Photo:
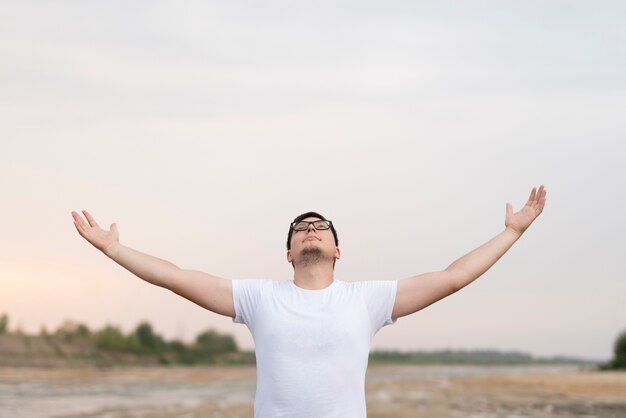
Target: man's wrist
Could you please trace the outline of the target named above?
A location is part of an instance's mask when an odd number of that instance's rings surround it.
[[[115,242],[109,246],[105,249],[103,251],[108,257],[115,260],[116,256],[118,255],[120,251],[122,246],[119,242]]]
[[[516,238],[514,239],[518,239],[524,233],[519,231],[518,231],[513,228],[509,226],[508,225],[505,229],[505,233],[507,233],[512,236]]]

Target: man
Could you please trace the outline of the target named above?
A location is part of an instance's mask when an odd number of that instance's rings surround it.
[[[506,205],[505,229],[491,240],[454,262],[443,271],[427,273],[401,280],[382,280],[347,282],[334,280],[334,264],[340,257],[337,233],[332,222],[312,211],[301,215],[290,225],[287,243],[287,259],[294,267],[294,279],[281,281],[248,279],[232,281],[196,271],[181,269],[166,261],[120,245],[116,223],[112,224],[109,231],[102,230],[88,212],[83,211],[87,222],[76,212],[71,212],[79,234],[112,259],[139,277],[151,283],[168,289],[213,312],[233,318],[234,322],[246,324],[253,335],[257,361],[257,389],[254,408],[256,418],[302,417],[321,418],[354,418],[366,416],[364,383],[371,338],[384,326],[395,323],[398,318],[414,313],[461,289],[482,275],[511,247],[543,210],[546,199],[546,191],[543,185],[533,188],[528,201],[520,211],[514,213],[510,204]]]

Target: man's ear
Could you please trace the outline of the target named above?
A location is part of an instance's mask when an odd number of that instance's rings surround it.
[[[340,249],[338,248],[340,247],[336,247],[335,257],[337,260],[340,259],[341,253]]]
[[[288,250],[287,253],[287,260],[290,264],[291,263],[293,262],[293,258],[291,252],[291,250]]]

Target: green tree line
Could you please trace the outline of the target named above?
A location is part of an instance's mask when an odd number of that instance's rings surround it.
[[[68,343],[80,341],[86,341],[103,351],[130,353],[140,356],[144,355],[155,356],[161,364],[183,364],[187,365],[202,364],[221,364],[254,363],[254,353],[240,351],[232,335],[221,334],[212,329],[208,329],[196,336],[195,341],[191,344],[186,344],[179,340],[168,341],[154,331],[152,325],[146,321],[139,323],[136,328],[126,335],[120,328],[113,325],[105,325],[102,329],[92,331],[84,324],[68,320],[50,334],[42,327],[42,336],[58,338]],[[7,333],[9,319],[7,314],[3,314],[0,318],[0,333]]]
[[[171,363],[188,365],[199,364],[251,364],[255,362],[254,352],[240,352],[232,336],[218,333],[213,328],[200,333],[192,344],[186,344],[179,340],[167,341],[154,331],[150,323],[142,322],[126,336],[117,326],[107,325],[99,330],[91,331],[86,325],[71,321],[66,321],[50,335],[42,328],[42,335],[57,337],[67,342],[79,340],[88,341],[103,350],[155,356],[162,365]],[[431,363],[435,362],[452,363],[490,363],[496,360],[503,363],[516,363],[535,362],[529,354],[515,353],[448,351],[403,353],[395,351],[381,351],[369,353],[371,362],[418,363]],[[601,366],[602,369],[626,369],[626,329],[616,337],[613,349],[614,357],[607,363]],[[0,334],[7,332],[9,319],[6,313],[0,316]]]

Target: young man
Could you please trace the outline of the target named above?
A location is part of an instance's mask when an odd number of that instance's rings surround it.
[[[287,244],[287,259],[294,267],[294,279],[281,281],[248,279],[232,281],[196,271],[181,269],[171,263],[120,245],[115,222],[108,231],[102,230],[88,212],[83,211],[87,222],[76,212],[72,212],[74,223],[80,235],[112,259],[139,277],[155,285],[166,288],[213,312],[233,318],[234,322],[246,324],[253,335],[257,362],[257,389],[254,408],[256,418],[302,417],[321,418],[349,418],[366,417],[364,385],[371,339],[383,326],[395,323],[398,318],[414,313],[461,289],[482,275],[511,247],[543,210],[546,199],[546,191],[542,184],[538,190],[533,187],[528,201],[520,211],[514,213],[510,204],[506,205],[505,229],[491,240],[454,262],[443,271],[427,273],[401,280],[382,280],[347,282],[334,280],[334,264],[340,257],[337,234],[333,223],[314,211],[299,215],[290,226]]]

